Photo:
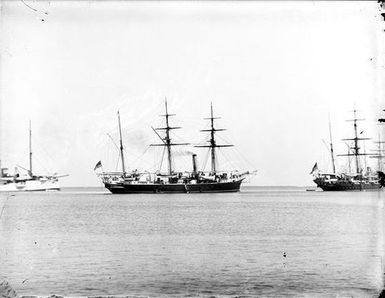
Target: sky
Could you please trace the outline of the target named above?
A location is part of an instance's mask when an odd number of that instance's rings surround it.
[[[165,97],[173,117],[170,124],[183,127],[171,135],[174,141],[201,145],[207,135],[199,131],[207,128],[211,102],[218,117],[217,126],[228,130],[218,133],[218,143],[235,145],[231,148],[222,148],[218,155],[220,169],[258,170],[257,175],[248,178],[249,185],[313,185],[310,171],[316,161],[323,171],[331,171],[331,164],[327,147],[329,141],[328,118],[330,114],[335,152],[339,154],[347,153],[347,145],[340,139],[354,136],[351,120],[353,108],[359,109],[359,129],[363,136],[373,138],[364,145],[367,152],[375,148],[374,141],[385,132],[377,123],[384,105],[384,26],[377,2],[339,1],[284,2],[246,1],[242,2],[224,1],[148,1],[1,1],[0,40],[1,45],[0,84],[0,154],[2,166],[12,169],[17,165],[28,167],[28,126],[31,119],[34,172],[38,174],[58,173],[70,175],[60,180],[63,186],[101,186],[93,168],[100,159],[104,170],[119,170],[117,111],[120,110],[126,159],[129,169],[151,170],[160,167],[161,148],[149,148],[149,144],[159,142],[151,127],[161,127]],[[174,149],[176,170],[191,169],[191,152],[197,153],[199,166],[204,167],[207,154],[205,150],[187,146]],[[337,168],[341,171],[347,167],[346,159],[337,157]],[[367,158],[367,164],[375,168],[376,160]]]

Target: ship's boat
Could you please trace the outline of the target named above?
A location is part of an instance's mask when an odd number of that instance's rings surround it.
[[[169,125],[169,117],[176,114],[168,114],[167,100],[165,100],[165,127],[153,129],[161,141],[161,144],[154,144],[150,146],[163,146],[166,150],[168,171],[165,173],[158,172],[153,173],[149,171],[141,172],[136,171],[127,172],[125,168],[120,116],[118,111],[118,118],[120,142],[120,156],[122,172],[103,172],[98,174],[106,188],[113,193],[182,193],[227,192],[238,192],[243,181],[249,173],[248,171],[241,173],[237,171],[217,171],[216,148],[234,146],[226,144],[217,144],[215,137],[215,133],[225,129],[219,129],[214,126],[214,120],[217,119],[213,114],[213,108],[211,104],[211,116],[205,119],[210,120],[210,129],[202,130],[210,133],[210,139],[207,145],[196,145],[195,147],[209,148],[211,155],[211,172],[198,171],[197,166],[197,154],[191,154],[192,171],[176,172],[172,166],[172,146],[190,145],[187,143],[173,143],[170,136],[170,131],[181,127],[173,127]],[[165,137],[161,136],[157,131],[164,131]],[[94,169],[101,167],[101,162],[98,162]]]
[[[332,139],[330,119],[329,122],[330,146],[330,151],[333,169],[332,173],[322,172],[318,169],[317,162],[313,167],[311,173],[314,177],[314,181],[317,185],[320,188],[324,191],[346,191],[361,190],[380,189],[384,185],[380,183],[381,178],[379,172],[372,171],[370,167],[363,168],[360,158],[363,156],[369,156],[373,158],[378,158],[379,162],[379,168],[381,168],[381,160],[384,156],[380,153],[375,154],[365,153],[367,152],[361,153],[360,150],[359,142],[362,141],[370,140],[370,138],[359,137],[357,127],[357,121],[364,119],[357,119],[356,114],[357,110],[353,110],[354,116],[353,120],[347,120],[353,122],[354,132],[354,137],[342,140],[353,142],[353,146],[348,145],[348,154],[339,154],[339,156],[344,156],[348,157],[349,163],[349,171],[337,173],[336,170]],[[350,158],[354,158],[355,166],[355,172],[351,172]],[[379,145],[384,142],[378,141]],[[385,181],[385,176],[381,179]]]
[[[15,172],[13,175],[8,172],[8,168],[0,168],[0,192],[7,192],[30,191],[55,191],[60,190],[59,179],[60,177],[64,177],[69,175],[62,175],[60,176],[56,174],[50,175],[36,175],[32,170],[32,135],[31,124],[30,122],[29,133],[29,169],[25,169],[20,166],[18,166],[26,171],[26,174],[22,175],[15,170]]]

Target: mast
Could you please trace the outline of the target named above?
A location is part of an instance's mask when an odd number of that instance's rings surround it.
[[[210,148],[211,154],[211,171],[214,175],[215,174],[217,170],[216,165],[216,155],[215,148],[222,147],[231,147],[234,145],[220,145],[216,144],[215,136],[215,132],[219,131],[223,131],[226,129],[218,129],[214,127],[214,120],[216,119],[220,119],[220,117],[214,117],[213,112],[213,107],[211,102],[211,117],[203,119],[210,120],[211,128],[206,130],[202,130],[200,131],[206,132],[210,132],[210,136],[209,145],[199,145],[194,147],[205,147]]]
[[[190,143],[172,143],[171,141],[170,134],[170,130],[176,129],[180,129],[182,127],[170,127],[169,122],[169,117],[171,116],[175,116],[175,114],[169,114],[168,111],[167,98],[165,98],[165,115],[160,115],[165,117],[166,126],[164,127],[157,128],[153,129],[158,136],[159,136],[156,131],[157,130],[164,130],[165,132],[165,138],[161,138],[163,144],[152,144],[149,146],[165,146],[167,150],[168,170],[168,175],[172,175],[173,171],[172,164],[172,152],[171,147],[177,145],[187,145]]]
[[[165,113],[166,126],[165,130],[166,134],[165,140],[166,144],[168,161],[168,171],[171,176],[172,171],[172,167],[171,144],[170,134],[169,134],[171,127],[170,129],[169,122],[169,117],[168,110],[167,101],[165,98],[165,109],[166,115]]]
[[[2,162],[1,163],[2,159],[2,131],[1,127],[2,129],[1,121],[2,117],[1,116],[1,111],[0,113],[0,177],[4,176],[3,175]]]
[[[211,102],[211,115],[210,119],[211,123],[211,130],[210,134],[211,136],[210,140],[211,150],[211,170],[214,174],[216,172],[215,153],[215,149],[216,145],[214,133],[215,132],[214,125],[213,108]]]
[[[361,121],[365,119],[357,119],[356,113],[357,111],[355,108],[353,111],[354,115],[354,118],[346,121],[353,121],[354,133],[354,138],[342,139],[345,140],[350,140],[354,141],[354,146],[349,148],[353,150],[353,154],[350,153],[346,154],[341,154],[338,156],[354,156],[355,158],[356,172],[358,175],[361,171],[360,166],[359,156],[362,156],[371,155],[364,152],[365,153],[360,153],[359,151],[360,147],[358,142],[362,140],[370,140],[370,138],[362,138],[358,137],[357,122],[357,121]]]
[[[381,138],[379,133],[378,135],[378,141],[376,142],[374,142],[378,144],[378,149],[376,150],[372,150],[376,152],[372,153],[374,154],[368,157],[372,158],[376,158],[378,163],[377,165],[378,169],[378,171],[382,171],[382,166],[383,160],[385,157],[382,146],[383,143],[385,143],[384,141],[381,141]]]
[[[382,157],[383,157],[382,152],[382,143],[384,142],[381,142],[381,137],[379,133],[378,136],[378,151],[381,156]],[[378,171],[381,171],[382,173],[382,162],[381,158],[378,158]]]
[[[120,151],[122,166],[122,170],[124,176],[126,172],[125,169],[124,156],[123,149],[123,144],[122,137],[121,126],[120,115],[119,111],[117,112],[118,116],[119,133],[120,137]]]
[[[354,142],[354,151],[356,166],[356,173],[359,173],[359,160],[358,156],[359,152],[358,142],[357,125],[356,110],[354,110],[354,120],[353,118],[354,124],[354,131],[355,135]]]
[[[331,124],[330,117],[330,113],[329,116],[329,129],[330,145],[330,150],[332,162],[333,170],[334,175],[336,172],[335,166],[334,153],[333,148],[332,135]]]
[[[378,171],[382,171],[382,160],[384,156],[383,157],[382,143],[384,142],[381,142],[380,134],[378,134],[378,143],[377,141],[378,145],[378,155],[374,156],[370,156],[376,158],[377,158],[378,166]]]
[[[32,141],[31,143],[32,135],[31,124],[31,120],[29,120],[29,175],[32,177],[33,176],[32,171]]]
[[[363,144],[364,148],[363,146],[365,156],[364,157],[364,170],[367,171],[367,165],[366,150],[366,146],[364,142]]]
[[[380,133],[378,136],[379,137],[378,146],[379,154],[382,155],[382,145],[380,137]],[[378,171],[382,171],[382,163],[381,158],[378,158]]]

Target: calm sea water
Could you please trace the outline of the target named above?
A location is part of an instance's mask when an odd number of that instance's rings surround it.
[[[237,295],[274,297],[281,296],[333,297],[337,296],[376,297],[383,286],[384,212],[384,192],[307,192],[303,189],[267,188],[248,188],[234,194],[196,194],[112,195],[100,189],[74,189],[48,193],[18,193],[11,197],[2,196],[0,204],[4,207],[0,227],[0,277],[6,278],[20,295],[50,295],[54,293],[69,296],[104,295],[139,295],[157,297],[188,297],[233,296]]]

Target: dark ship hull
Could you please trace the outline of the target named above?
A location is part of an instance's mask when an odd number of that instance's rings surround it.
[[[383,186],[380,183],[376,182],[368,182],[354,183],[351,181],[341,181],[331,182],[325,181],[321,179],[316,178],[314,181],[317,185],[319,187],[324,191],[352,191],[373,190],[379,189]]]
[[[155,183],[139,183],[135,184],[122,182],[123,183],[105,183],[105,187],[110,191],[115,194],[145,193],[204,193],[227,192],[238,192],[243,179],[229,182],[221,182],[199,183],[194,184],[186,183],[188,184],[180,183],[159,184]]]

